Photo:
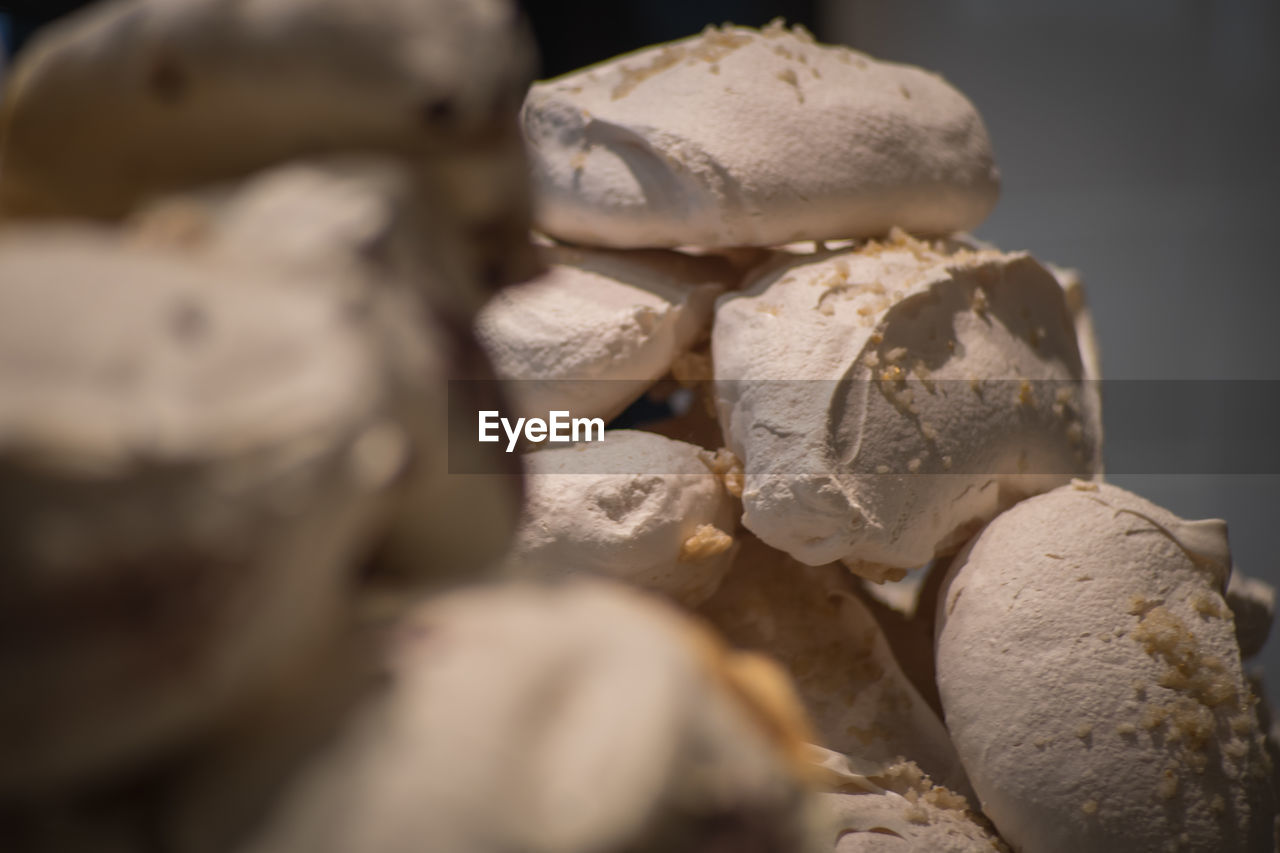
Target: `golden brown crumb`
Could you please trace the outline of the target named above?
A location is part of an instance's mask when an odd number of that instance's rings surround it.
[[[720,448],[713,454],[708,451],[700,452],[700,457],[709,470],[720,478],[727,492],[734,497],[741,498],[744,484],[744,474],[742,462],[734,453],[726,448]]]
[[[711,524],[701,524],[695,530],[694,534],[687,539],[682,545],[678,559],[682,562],[700,562],[722,554],[733,545],[733,537]]]
[[[908,807],[905,811],[905,815],[908,821],[914,824],[921,825],[927,825],[930,823],[928,811],[922,806],[916,804]]]

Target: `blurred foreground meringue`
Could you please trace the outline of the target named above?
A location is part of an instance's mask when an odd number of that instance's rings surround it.
[[[347,723],[337,739],[307,763],[241,853],[407,853],[411,851],[573,853],[626,853],[750,849],[768,853],[819,852],[811,822],[814,803],[796,777],[804,772],[804,724],[783,676],[763,658],[727,651],[714,638],[674,612],[615,585],[582,581],[557,587],[519,585],[447,595],[427,603],[405,620],[387,652],[386,683]]]
[[[298,161],[254,173],[242,180],[158,197],[128,220],[129,238],[143,245],[181,251],[197,263],[207,258],[248,270],[273,269],[296,287],[329,291],[357,321],[372,328],[396,391],[395,406],[404,427],[399,449],[404,461],[396,486],[396,512],[380,550],[382,567],[402,581],[451,580],[487,568],[506,550],[521,504],[518,463],[494,446],[447,441],[450,432],[470,428],[465,411],[502,406],[501,392],[486,360],[467,329],[487,294],[468,277],[464,256],[439,221],[433,197],[405,165],[383,157],[336,157]],[[463,471],[473,466],[505,473],[493,476],[451,474],[451,462]],[[477,516],[486,520],[486,536],[477,536],[468,527]],[[498,399],[468,407],[470,398]]]
[[[524,279],[535,270],[527,239],[530,206],[524,153],[514,115],[533,68],[533,48],[514,4],[505,0],[251,0],[230,4],[217,0],[121,0],[93,5],[44,29],[23,52],[5,80],[0,157],[0,217],[60,216],[121,217],[158,194],[229,179],[290,160],[346,152],[398,157],[415,170],[441,200],[440,215],[451,220],[473,276],[494,285]]]
[[[0,739],[0,794],[34,794],[136,767],[196,736],[314,664],[343,638],[353,611],[352,570],[379,528],[404,461],[405,436],[394,382],[371,324],[354,322],[331,290],[299,286],[274,270],[251,270],[205,258],[130,246],[113,231],[65,226],[6,230],[0,237],[0,602]]]

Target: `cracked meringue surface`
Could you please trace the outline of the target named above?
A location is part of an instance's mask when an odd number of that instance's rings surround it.
[[[1056,851],[1153,849],[1272,851],[1274,795],[1254,698],[1244,678],[1232,618],[1222,595],[1231,566],[1223,521],[1188,521],[1116,487],[1080,481],[1025,501],[996,518],[954,560],[938,601],[937,674],[947,725],[986,814],[1014,849],[1051,853]]]
[[[1076,476],[1092,476],[1102,463],[1096,398],[1087,387],[1072,318],[1059,283],[1029,255],[925,243],[898,233],[892,239],[851,250],[778,258],[742,289],[719,298],[712,338],[716,398],[726,444],[745,464],[744,525],[769,544],[812,566],[839,559],[871,580],[885,580],[958,548],[976,527],[1022,496],[1048,490]]]
[[[786,29],[780,22],[759,31],[741,27],[708,28],[701,35],[645,49],[532,86],[521,116],[531,156],[539,229],[568,241],[615,248],[697,246],[714,247],[781,245],[792,240],[880,236],[896,225],[913,232],[941,234],[977,226],[996,203],[999,184],[987,131],[972,104],[937,75],[910,66],[881,62],[847,48],[817,44],[803,28]]]

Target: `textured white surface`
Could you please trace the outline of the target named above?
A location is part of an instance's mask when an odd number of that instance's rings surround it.
[[[903,674],[873,616],[852,589],[856,581],[841,565],[808,567],[748,536],[720,590],[698,611],[734,644],[766,653],[780,661],[791,676],[814,724],[818,744],[849,756],[865,769],[876,764],[881,771],[904,757],[915,762],[936,781],[964,794],[970,792],[962,767],[942,723]]]
[[[484,308],[477,319],[476,332],[501,377],[512,380],[509,387],[520,416],[545,418],[550,410],[568,410],[573,417],[614,417],[669,369],[674,358],[708,334],[715,297],[739,278],[728,263],[716,258],[696,258],[666,251],[616,252],[550,246],[542,251],[550,270],[540,278],[499,292]]]
[[[386,685],[304,769],[244,851],[286,853],[439,851],[478,853],[506,850],[582,853],[748,848],[775,853],[816,850],[807,841],[808,796],[795,779],[798,732],[770,710],[774,689],[787,690],[767,663],[722,649],[712,637],[673,611],[612,585],[580,583],[547,589],[522,584],[432,599],[406,621],[388,652]]]
[[[1043,491],[1098,470],[1101,459],[1096,398],[1088,394],[1072,319],[1059,283],[1030,256],[924,243],[901,236],[852,251],[779,258],[740,290],[718,300],[712,343],[717,401],[726,443],[745,463],[744,524],[766,542],[811,565],[840,559],[871,579],[887,578],[959,546],[967,533],[1016,497]]]
[[[955,560],[940,596],[937,644],[938,680],[948,727],[986,814],[1016,851],[1158,850],[1175,841],[1183,851],[1272,850],[1273,794],[1252,697],[1244,681],[1230,613],[1221,597],[1231,562],[1222,521],[1187,521],[1113,486],[1079,482],[1027,500],[995,519]]]
[[[522,120],[532,159],[538,226],[551,235],[586,244],[619,247],[779,245],[793,240],[877,236],[897,225],[913,232],[941,234],[977,226],[997,201],[998,180],[986,131],[973,105],[938,76],[914,67],[879,62],[849,49],[816,44],[807,33],[772,25],[761,32],[740,27],[709,28],[700,36],[644,49],[534,86],[526,99]]]
[[[602,574],[695,605],[709,597],[719,585],[734,553],[733,538],[738,506],[704,460],[707,452],[696,446],[642,431],[608,430],[604,441],[543,449],[526,455],[526,501],[524,514],[506,565],[516,575],[561,576],[582,573]]]

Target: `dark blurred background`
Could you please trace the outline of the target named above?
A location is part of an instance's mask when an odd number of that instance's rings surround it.
[[[584,0],[527,0],[524,4],[540,43],[546,77],[646,45],[695,33],[708,23],[763,24],[777,15],[804,24],[826,41],[848,44],[884,59],[911,62],[940,72],[975,102],[990,128],[1004,180],[1004,198],[978,235],[1006,249],[1029,249],[1039,258],[1080,269],[1087,287],[1102,349],[1104,375],[1113,380],[1171,380],[1154,393],[1164,406],[1137,405],[1143,385],[1109,384],[1107,465],[1113,481],[1185,516],[1228,518],[1237,564],[1246,572],[1280,584],[1280,561],[1270,537],[1280,525],[1280,467],[1266,444],[1280,439],[1280,275],[1274,254],[1280,199],[1280,2],[1269,0],[1077,0],[1067,4],[1014,0],[633,0],[606,4]],[[10,45],[75,2],[2,3]],[[1280,694],[1280,642],[1273,642],[1264,656],[1273,703]]]

